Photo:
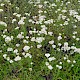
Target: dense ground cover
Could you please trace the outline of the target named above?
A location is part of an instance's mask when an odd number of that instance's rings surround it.
[[[0,0],[0,80],[80,80],[80,0]]]

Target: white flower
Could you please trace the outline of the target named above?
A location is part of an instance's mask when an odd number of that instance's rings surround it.
[[[22,15],[20,14],[16,14],[17,17],[20,17]]]
[[[23,43],[28,43],[28,41],[27,40],[23,40]]]
[[[48,68],[51,70],[54,68],[50,65],[48,65]]]
[[[68,19],[67,17],[67,21],[70,21],[69,17]]]
[[[47,54],[44,55],[48,58],[50,55],[48,52]]]
[[[44,11],[40,10],[39,9],[38,13],[42,13]]]
[[[13,48],[8,48],[7,51],[13,51]]]
[[[63,25],[68,25],[69,24],[68,21],[65,21]]]
[[[4,6],[6,4],[1,3],[1,6]]]
[[[29,63],[32,65],[33,63],[34,62]]]
[[[36,40],[36,42],[40,43],[45,39],[42,37],[37,37]]]
[[[2,35],[4,39],[5,37],[6,39],[6,35]]]
[[[56,65],[57,68],[62,69],[62,66]]]
[[[68,42],[65,42],[63,48],[62,46],[61,50],[67,51],[71,49],[72,48],[68,47]]]
[[[6,60],[9,61],[10,61],[10,57],[7,57]]]
[[[67,10],[62,10],[63,13],[67,12]]]
[[[22,20],[21,20],[17,23],[20,25],[24,25],[26,23]]]
[[[75,26],[74,24],[73,28],[77,28],[76,24]]]
[[[20,56],[16,56],[14,60],[17,61],[21,60],[21,57]]]
[[[24,32],[21,32],[21,34],[24,34]]]
[[[52,36],[53,32],[48,32],[48,35]]]
[[[72,14],[73,16],[78,14],[79,13],[74,10],[69,10],[71,16]]]
[[[80,48],[77,48],[73,51],[79,53],[80,55]]]
[[[7,27],[7,24],[5,22],[1,21],[0,20],[0,25],[4,25],[3,26]]]
[[[7,36],[6,38],[5,36],[5,42],[8,43],[11,41],[11,37]]]
[[[16,47],[19,47],[20,45],[21,44],[16,44]]]
[[[18,25],[15,29],[15,30],[19,29]]]
[[[11,36],[12,41],[13,40],[13,36]]]
[[[0,9],[0,12],[3,12],[3,9]]]
[[[57,58],[53,57],[49,57],[48,60],[51,61],[55,60]]]
[[[50,24],[53,23],[53,19],[51,19],[43,22],[46,24]]]
[[[25,52],[23,52],[22,55],[25,56]]]
[[[32,55],[28,53],[24,55],[25,59],[27,57],[32,58]]]
[[[64,51],[66,51],[70,50],[70,47],[64,47]]]
[[[31,41],[36,41],[35,37],[33,37],[32,36]]]
[[[62,62],[58,63],[61,64],[62,64]]]
[[[16,10],[19,10],[19,7],[16,7]]]
[[[71,67],[75,66],[73,65],[72,63]]]
[[[58,36],[58,40],[61,40],[63,38],[60,36]]]
[[[48,2],[49,1],[44,1],[45,6]]]
[[[77,34],[77,31],[74,31],[73,33],[74,35]]]
[[[57,67],[60,69],[62,69],[62,66]]]
[[[59,43],[58,42],[58,46],[61,46],[63,44]]]
[[[41,25],[41,29],[42,28],[48,29],[47,28],[45,25]]]
[[[13,60],[8,61],[11,63],[13,63]]]
[[[46,16],[44,15],[40,16],[42,15],[39,15],[39,23],[41,24],[42,21],[45,20]]]
[[[39,30],[40,35],[42,33],[46,35],[47,35],[47,30],[46,32],[45,28],[42,28],[40,32]]]
[[[51,6],[55,6],[53,7],[57,6],[54,2]]]
[[[80,40],[79,38],[78,38],[75,39],[78,41]]]
[[[74,61],[73,59],[73,63],[76,63],[75,59]]]
[[[63,24],[60,24],[60,26],[63,26]]]
[[[46,66],[49,66],[49,62],[45,62]]]
[[[13,19],[12,22],[13,23],[17,20],[15,19]]]
[[[25,37],[21,34],[19,34],[18,33],[17,38],[22,39]]]
[[[29,31],[30,34],[34,33],[32,32],[34,31]]]
[[[32,19],[27,20],[30,22],[32,22]]]
[[[56,65],[56,67],[59,67],[59,65]]]
[[[4,54],[3,56],[6,60],[7,55],[8,54]]]
[[[60,36],[63,34],[59,33],[59,37]]]
[[[64,46],[68,46],[68,42],[66,42],[65,41]]]
[[[29,71],[32,71],[32,68],[29,68]]]
[[[30,16],[30,14],[29,13],[25,13],[26,16]]]
[[[3,51],[1,50],[0,50],[1,53]]]
[[[23,50],[26,52],[31,48],[28,46],[24,46]]]
[[[4,29],[3,34],[8,31],[7,30],[7,29]]]
[[[38,5],[39,8],[42,8],[43,5]]]
[[[75,36],[71,36],[75,39],[77,37]]]
[[[32,58],[32,55],[30,53],[29,58]]]
[[[64,57],[64,60],[68,59],[66,58],[68,57]]]
[[[16,48],[13,52],[17,54],[18,52],[18,50]]]
[[[69,63],[72,61],[68,60],[66,61]]]
[[[2,44],[5,46],[6,46],[6,44]]]
[[[75,16],[77,20],[80,21],[80,16],[78,15],[74,15],[74,18]]]
[[[28,36],[24,37],[27,39],[30,37]]]
[[[21,21],[22,19],[23,21],[27,18],[25,17],[21,17]]]
[[[53,44],[54,42],[54,40],[52,40],[48,42],[50,43],[48,44]]]
[[[17,13],[13,13],[13,15],[17,15]]]
[[[77,48],[75,46],[71,46],[71,49],[75,50]]]
[[[62,15],[62,18],[63,20],[66,19],[66,18],[67,17]]]
[[[41,48],[42,46],[43,45],[39,44],[38,43],[37,48]]]
[[[52,45],[52,48],[56,48],[56,45]]]

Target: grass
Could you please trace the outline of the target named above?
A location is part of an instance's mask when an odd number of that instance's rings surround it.
[[[0,9],[4,9],[2,10],[4,11],[0,12],[0,21],[2,21],[6,23],[7,25],[7,27],[3,26],[5,25],[0,25],[0,65],[0,80],[80,80],[80,51],[79,53],[75,52],[74,54],[71,54],[72,50],[70,50],[66,52],[62,50],[61,49],[65,42],[68,42],[69,46],[71,47],[74,42],[75,46],[75,47],[80,49],[80,25],[80,21],[73,16],[75,15],[70,16],[69,10],[76,10],[74,11],[78,12],[78,16],[80,16],[80,2],[77,0],[67,0],[69,1],[64,0],[63,3],[62,0],[59,1],[55,0],[54,1],[50,0],[41,0],[40,3],[35,6],[37,1],[36,0],[32,0],[31,2],[35,2],[30,4],[27,2],[31,0],[10,0],[10,2],[5,2],[5,0],[0,2],[0,6],[2,3],[5,5],[0,7]],[[23,47],[26,45],[30,46],[34,46],[27,52],[24,53],[29,53],[32,55],[32,58],[29,57],[29,55],[26,59],[22,54],[22,52],[24,52]],[[14,60],[14,59],[17,55],[12,51],[8,52],[7,49],[9,47],[13,48],[13,50],[17,49],[19,51],[19,55],[21,58],[21,60],[17,61]],[[48,34],[44,34],[45,32],[41,34],[39,32],[42,28],[39,26],[44,25],[47,27],[46,31],[49,32],[53,32],[53,35],[51,36]],[[39,15],[40,14],[40,16],[44,16],[45,15],[47,17],[42,21],[43,22],[38,24],[34,23],[34,24],[28,21],[30,19],[31,19],[35,22],[39,20]],[[44,37],[45,39],[40,43],[31,41],[32,36],[33,37]],[[14,37],[12,41],[8,43],[5,42],[5,38],[3,38],[3,35],[12,36]],[[53,55],[56,59],[57,60],[49,61],[45,56],[46,53],[49,53],[52,58]],[[6,59],[3,58],[3,55],[6,54],[15,62],[11,63]],[[25,24],[23,25],[19,25],[18,23],[20,20],[22,16],[27,18],[24,20]],[[24,38],[22,39],[18,39],[16,36],[22,32],[24,32],[23,37],[24,35]],[[45,62],[49,62],[49,63],[53,68],[51,71],[48,67],[48,66],[45,65]],[[52,45],[48,42],[52,40],[54,40],[54,45],[56,45],[56,48],[52,48]],[[53,23],[47,24],[43,23],[46,21],[51,19],[53,19]],[[34,31],[35,28],[38,32],[39,33],[33,33],[31,35],[29,31]],[[77,37],[74,40],[74,38],[72,38],[74,30],[75,31],[78,33],[74,35]],[[59,35],[60,32],[62,37],[61,41],[57,40],[57,39]],[[14,13],[21,14],[21,17],[18,17],[12,14]],[[58,17],[61,17],[58,15],[63,14],[60,16],[64,16],[63,15],[67,17],[64,19]],[[54,3],[58,6],[52,7],[51,8],[51,4]],[[63,68],[59,69],[55,66],[58,65],[63,66],[61,67]],[[41,48],[37,48],[38,43],[39,44],[43,46]],[[23,40],[27,40],[29,42],[27,43],[23,43]],[[44,6],[40,8],[37,6],[41,4]],[[68,23],[66,26],[63,22],[68,21]],[[14,46],[19,43],[21,45],[18,47]],[[62,45],[60,48],[57,43],[61,43]],[[43,11],[42,13],[40,13],[38,13],[39,9]],[[44,1],[49,1],[45,6]],[[62,10],[66,10],[68,12],[63,13]],[[12,21],[13,19],[17,19],[16,20],[13,24]],[[25,13],[27,13],[31,15],[29,16],[25,15]],[[67,60],[64,60],[64,57],[68,57]],[[71,4],[66,5],[68,1]],[[72,61],[69,63],[66,61],[68,60]],[[6,28],[7,30],[5,33],[3,33]],[[76,24],[77,28],[73,28]],[[18,25],[19,29],[15,29]],[[26,39],[25,37],[27,36],[30,38]],[[75,59],[76,63],[72,63]],[[76,39],[77,38],[79,38],[78,42]],[[37,16],[36,18],[32,18],[35,16]],[[61,62],[62,62],[62,64],[58,64]],[[70,21],[66,20],[69,19],[70,19]],[[59,49],[60,49],[60,51],[56,50]],[[66,36],[66,38],[63,37]],[[74,65],[73,67],[71,66]],[[45,13],[43,12],[45,11]],[[62,4],[62,7],[61,5]]]

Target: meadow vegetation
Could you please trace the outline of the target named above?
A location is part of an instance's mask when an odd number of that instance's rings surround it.
[[[0,0],[0,80],[80,80],[80,0]]]

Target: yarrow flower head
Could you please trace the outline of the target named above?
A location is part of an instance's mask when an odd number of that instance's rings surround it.
[[[24,46],[23,50],[26,52],[31,48],[28,46]]]

